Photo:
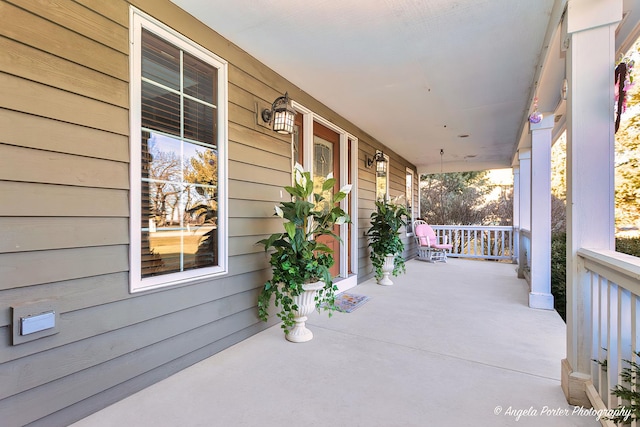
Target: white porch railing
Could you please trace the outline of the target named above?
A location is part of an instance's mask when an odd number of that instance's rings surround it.
[[[518,235],[518,253],[519,277],[524,278],[530,285],[531,279],[530,269],[531,267],[531,232],[527,230],[521,229]]]
[[[513,232],[513,228],[509,226],[469,226],[447,225],[431,225],[439,238],[446,236],[449,243],[453,245],[453,248],[448,256],[453,257],[460,257],[493,260],[513,260],[515,256]]]
[[[630,366],[625,360],[640,362],[634,352],[639,350],[640,338],[637,322],[640,318],[640,259],[635,257],[611,251],[582,249],[577,252],[584,269],[581,269],[581,281],[585,286],[584,299],[590,298],[590,309],[588,300],[586,304],[587,327],[591,326],[591,361],[592,359],[591,377],[597,396],[589,396],[595,408],[603,403],[609,409],[615,408],[622,402],[610,392],[618,384],[623,384],[620,375],[624,368]],[[599,396],[602,402],[597,402]],[[587,335],[583,339],[590,339]],[[603,365],[594,361],[601,361]]]

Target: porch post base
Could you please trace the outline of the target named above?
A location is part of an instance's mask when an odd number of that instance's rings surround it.
[[[552,294],[548,293],[541,293],[529,292],[529,307],[532,308],[539,309],[554,310],[554,298]]]
[[[591,378],[589,375],[573,371],[568,360],[564,358],[561,362],[561,386],[566,399],[569,404],[586,408],[591,408],[592,406],[587,394],[587,388],[591,383]]]

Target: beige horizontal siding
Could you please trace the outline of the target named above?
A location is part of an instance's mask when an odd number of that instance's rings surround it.
[[[18,288],[2,291],[2,300],[8,307],[26,301],[33,301],[41,299],[50,300],[56,300],[56,307],[63,313],[85,309],[131,298],[128,288],[129,283],[128,273],[124,272],[115,273],[57,282],[44,285]],[[219,279],[216,286],[212,287],[210,283],[204,282],[192,285],[188,295],[184,296],[178,295],[187,305],[177,307],[181,309],[191,306],[196,306],[205,302],[227,297],[250,290],[267,280],[266,272],[262,270],[231,276],[226,276]],[[11,325],[11,314],[9,310],[0,310],[0,327]],[[48,348],[46,340],[41,340],[30,344],[32,352],[40,351]],[[157,313],[169,312],[175,309],[171,301],[157,307]],[[260,250],[255,258],[259,261],[264,260],[264,254]],[[77,340],[77,336],[69,335],[69,343]],[[21,357],[31,353],[21,353],[13,357]],[[237,259],[242,261],[242,256]]]
[[[59,25],[54,21],[50,21],[3,1],[0,4],[0,15],[3,23],[0,27],[0,35],[12,39],[86,67],[128,82],[129,76],[127,55],[81,34],[93,31],[85,25],[83,31],[79,32],[72,31]],[[115,31],[116,26],[110,24],[105,31]],[[65,5],[71,1],[64,0]]]
[[[284,231],[282,218],[277,217],[270,217],[266,218],[237,218],[230,222],[229,231],[229,236],[259,236],[282,232]]]
[[[107,1],[101,0],[74,0],[75,2],[84,6],[89,9],[118,24],[125,28],[128,28],[129,22],[129,14],[128,5],[125,0],[111,0]],[[112,27],[105,23],[105,26]]]
[[[124,271],[128,271],[128,247],[123,245],[108,246],[51,250],[53,251],[37,251],[22,253],[10,253],[0,254],[0,276],[4,278],[0,283],[0,290],[16,288],[20,287],[93,276]]]
[[[116,245],[129,243],[128,219],[124,218],[110,218],[88,217],[75,218],[63,217],[6,217],[0,219],[0,253],[36,251],[81,247],[104,246]]]
[[[267,134],[257,133],[252,129],[230,122],[229,125],[229,136],[230,144],[235,143],[258,149],[271,154],[287,158],[290,161],[292,151],[291,147],[291,143]],[[236,151],[241,147],[237,147],[233,150]]]
[[[120,190],[41,184],[0,181],[0,216],[43,216],[47,217],[60,216],[80,217],[84,216],[99,217],[128,217],[129,211],[128,191]]]
[[[88,97],[106,102],[126,109],[129,103],[128,96],[128,83],[124,81],[58,57],[51,54],[9,39],[0,37],[0,71],[14,75]]]
[[[128,272],[114,273],[51,283],[45,285],[15,288],[9,290],[5,290],[0,293],[3,303],[8,307],[28,301],[45,300],[55,300],[59,312],[64,313],[90,307],[109,303],[130,297],[128,290]],[[0,326],[11,326],[11,311],[2,309],[0,313]]]
[[[113,105],[87,98],[80,98],[75,94],[6,74],[0,73],[0,87],[3,87],[3,95],[0,99],[0,107],[36,115],[125,135],[128,135],[128,110]]]
[[[116,26],[105,17],[77,3],[64,0],[49,0],[45,2],[35,1],[27,1],[7,0],[10,2],[44,19],[54,22],[59,26],[83,35],[83,36],[119,51],[128,55],[128,31],[126,27],[122,26]]]
[[[0,180],[41,183],[100,188],[129,189],[128,171],[129,167],[128,163],[105,160],[67,154],[0,144]]]
[[[193,307],[189,312],[181,311],[173,311],[151,322],[144,321],[132,323],[129,330],[125,328],[112,328],[95,339],[90,347],[82,340],[63,346],[55,347],[48,351],[35,354],[31,357],[31,370],[20,369],[20,361],[7,362],[0,366],[0,374],[3,379],[3,385],[0,389],[0,400],[16,392],[22,392],[46,383],[94,366],[138,350],[161,341],[168,340],[242,311],[253,312],[254,321],[258,318],[252,300],[257,299],[256,290],[249,290],[250,298],[241,293]],[[89,313],[75,312],[61,318],[61,324],[72,322],[77,323],[82,322],[85,328],[96,322],[89,318]],[[116,306],[129,306],[138,313],[145,311],[139,299],[122,301],[105,306],[113,311],[125,312],[127,308],[121,308]],[[54,366],[48,366],[47,361],[53,359],[60,361]],[[137,339],[129,339],[132,335]]]
[[[89,157],[125,162],[129,162],[129,144],[127,136],[74,125],[70,123],[49,119],[15,111],[0,109],[0,142],[6,144],[71,154]]]
[[[267,201],[277,203],[280,201],[280,192],[284,192],[281,187],[272,186],[256,182],[251,182],[230,180],[228,185],[230,194],[237,199],[248,200]],[[289,181],[282,185],[291,185],[290,179]]]
[[[229,161],[229,179],[233,180],[251,182],[259,182],[263,184],[281,187],[288,184],[290,181],[290,172],[286,172],[281,170],[275,170],[261,166],[251,161],[251,158],[247,158],[246,161]],[[266,153],[263,157],[267,157]]]
[[[261,236],[248,235],[250,236],[241,236],[230,238],[229,243],[229,256],[233,257],[238,255],[256,253],[264,253],[264,247],[256,243],[263,237]]]
[[[266,218],[273,217],[274,212],[274,207],[278,202],[264,201],[246,200],[231,198],[229,200],[229,209],[230,215],[234,218]],[[283,196],[288,194],[283,189]]]
[[[274,153],[267,147],[252,146],[230,141],[228,152],[230,161],[235,161],[239,163],[248,164],[265,171],[267,174],[271,170],[279,171],[278,177],[282,180],[282,176],[288,176],[290,181],[291,171],[291,152],[290,147],[288,155],[284,156],[280,154]],[[235,172],[233,166],[241,166],[238,164],[230,166],[230,173]],[[255,175],[248,174],[244,178],[255,178]],[[241,175],[238,179],[242,179]]]
[[[239,300],[243,299],[241,295],[254,290],[263,280],[263,275],[248,271],[246,275],[234,278],[229,277],[221,278],[216,288],[204,282],[191,286],[183,286],[174,288],[169,292],[165,290],[152,292],[143,295],[129,296],[107,303],[78,308],[61,314],[60,321],[60,332],[44,340],[37,340],[23,345],[0,348],[0,363],[3,363],[75,342],[88,339],[142,322],[151,321],[177,312],[186,311],[183,315],[188,315],[189,309],[204,304],[233,297]],[[233,311],[233,307],[228,308],[222,304],[210,313],[210,322],[218,319],[218,311],[222,318],[231,313],[226,310]],[[251,258],[261,263],[264,258],[263,254],[254,254],[237,258],[251,264]],[[241,303],[255,309],[256,295]],[[0,337],[7,338],[10,328],[0,328]],[[253,313],[257,321],[257,310]]]

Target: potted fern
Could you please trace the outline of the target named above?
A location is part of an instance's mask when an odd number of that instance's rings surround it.
[[[336,182],[331,173],[323,180],[320,192],[314,192],[314,183],[309,172],[304,171],[301,165],[296,164],[293,171],[295,184],[283,188],[291,195],[292,200],[275,206],[275,214],[283,219],[284,233],[274,233],[269,237],[258,242],[264,246],[265,251],[271,251],[270,260],[273,277],[265,283],[258,299],[258,313],[261,320],[267,321],[272,297],[280,311],[276,315],[281,319],[286,339],[292,342],[308,342],[313,336],[312,332],[305,327],[306,316],[316,309],[334,310],[335,289],[329,269],[333,264],[332,250],[326,245],[316,240],[318,236],[327,235],[340,240],[333,232],[333,226],[350,222],[349,217],[337,204],[345,198],[351,189],[351,185],[347,185],[331,196],[326,197]]]
[[[406,219],[408,215],[408,211],[404,205],[383,200],[376,201],[376,210],[370,216],[371,222],[371,226],[367,232],[369,238],[370,256],[375,272],[375,276],[379,285],[392,285],[389,275],[397,276],[401,272],[405,272],[405,265],[402,253],[404,250],[404,245],[399,235],[399,231],[401,227],[406,225]]]

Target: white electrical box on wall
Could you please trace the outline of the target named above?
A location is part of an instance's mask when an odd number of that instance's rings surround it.
[[[12,317],[12,344],[17,345],[53,335],[58,333],[59,315],[58,300],[39,300],[11,305]]]
[[[43,313],[20,318],[21,324],[21,328],[20,335],[26,335],[38,332],[55,327],[55,311],[50,311]]]

